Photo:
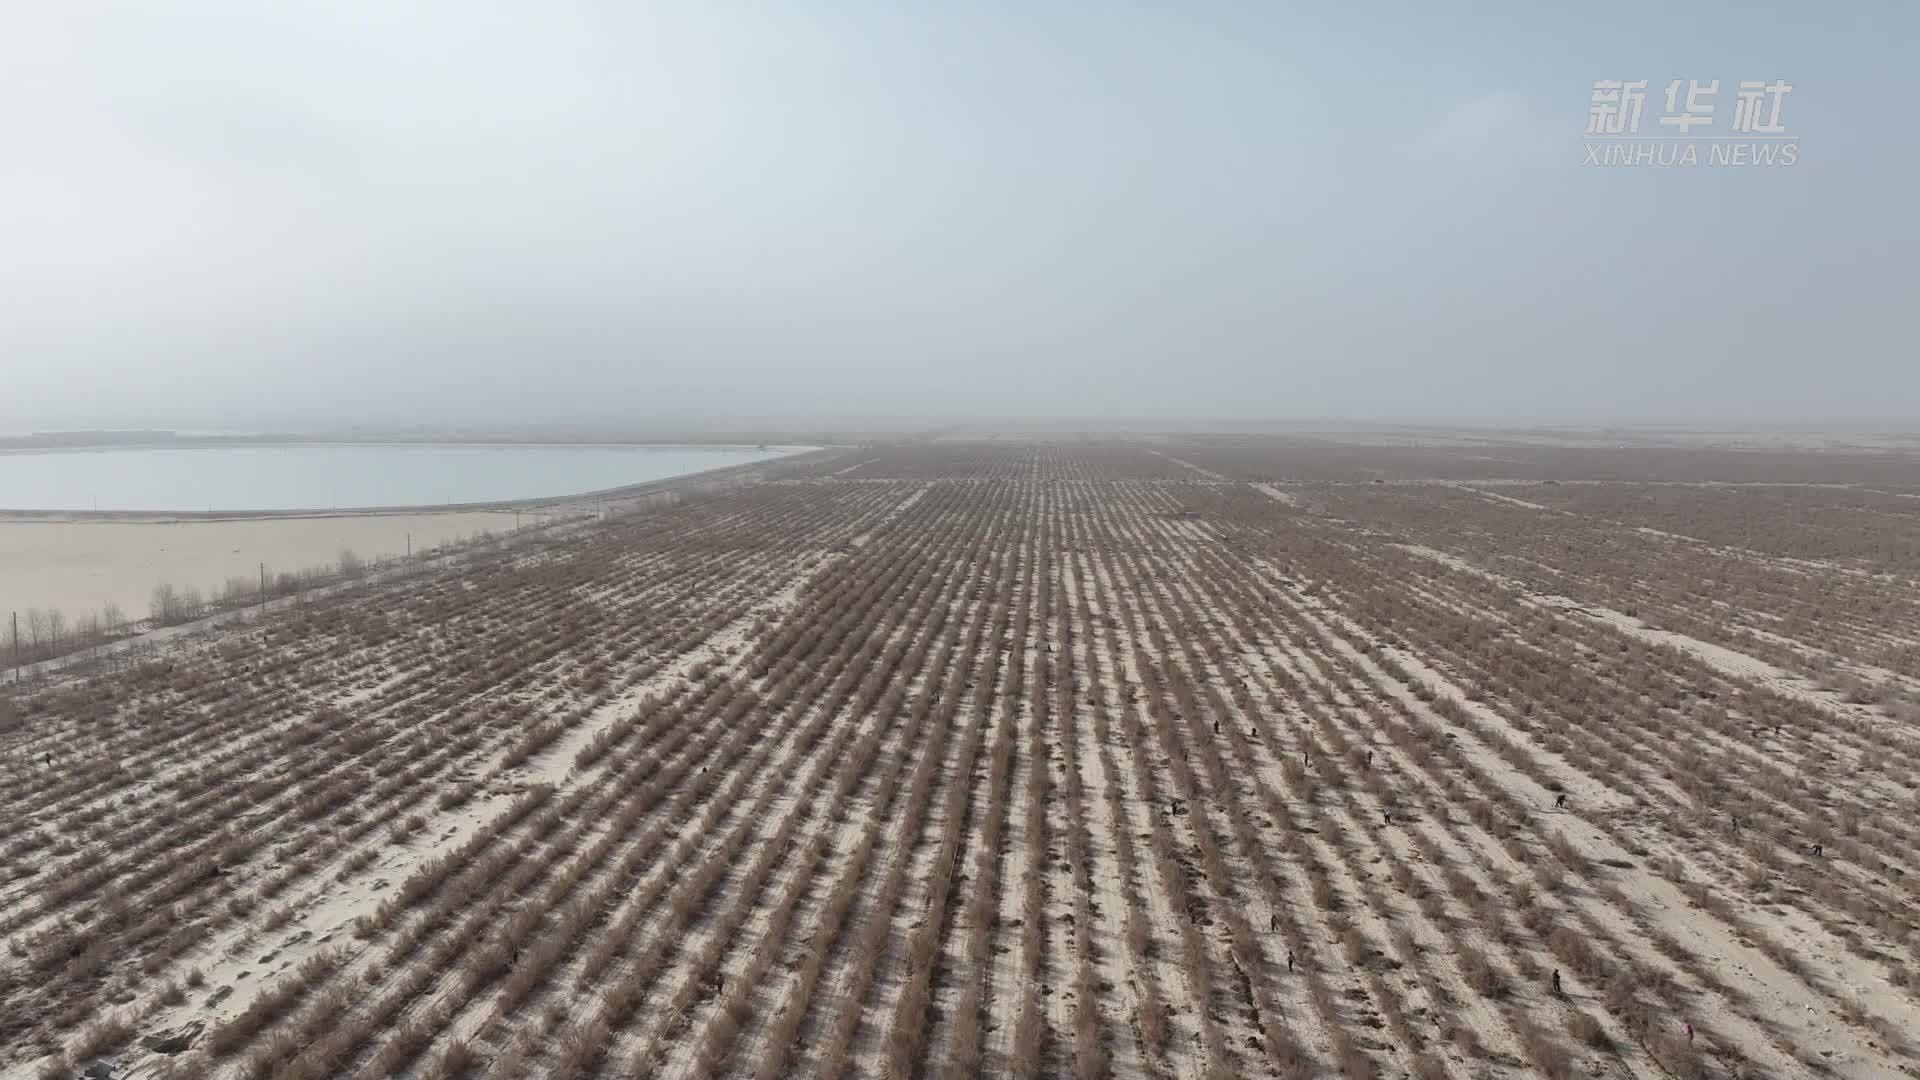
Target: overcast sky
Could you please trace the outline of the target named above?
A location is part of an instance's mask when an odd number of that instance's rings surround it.
[[[830,412],[1706,420],[1912,418],[1920,406],[1912,315],[1920,289],[1912,47],[1920,32],[1914,4],[1360,4],[530,3],[90,3],[13,5],[0,49],[0,428],[142,423],[235,426]],[[1657,133],[1668,80],[1721,80],[1715,122],[1727,132],[1739,80],[1787,80],[1781,123],[1800,139],[1794,167],[1584,168],[1583,135],[1595,79],[1648,79],[1643,133]]]

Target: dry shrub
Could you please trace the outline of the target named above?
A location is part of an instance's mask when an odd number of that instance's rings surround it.
[[[1548,892],[1558,893],[1565,887],[1565,876],[1562,864],[1556,861],[1541,861],[1532,864],[1531,869],[1538,884]]]
[[[1028,994],[1016,1023],[1011,1065],[1014,1076],[1029,1078],[1040,1075],[1043,1031],[1042,1018],[1037,991]]]
[[[1548,838],[1548,845],[1551,852],[1567,869],[1583,877],[1589,872],[1589,861],[1585,855],[1581,853],[1564,833],[1555,830]]]
[[[1396,863],[1392,872],[1392,880],[1395,887],[1403,893],[1412,895],[1415,887],[1418,882],[1409,866],[1404,863]]]
[[[1568,1016],[1568,1032],[1578,1042],[1597,1050],[1605,1051],[1611,1048],[1611,1042],[1601,1022],[1589,1012],[1575,1009]]]
[[[516,1077],[530,1074],[527,1069],[526,1060],[529,1055],[529,1048],[524,1035],[509,1043],[494,1059],[494,1075],[505,1077]]]
[[[469,1074],[481,1065],[481,1055],[466,1039],[454,1038],[448,1042],[433,1061],[427,1074],[435,1080],[449,1080]]]
[[[123,1013],[115,1013],[98,1020],[80,1033],[69,1048],[69,1057],[75,1061],[87,1061],[115,1050],[124,1045],[132,1038],[134,1027],[132,1020]]]
[[[1663,1036],[1650,1041],[1649,1048],[1659,1062],[1664,1065],[1668,1073],[1679,1080],[1709,1080],[1713,1075],[1704,1057],[1683,1038]],[[1802,1062],[1822,1072],[1826,1065],[1824,1057]]]
[[[1137,958],[1149,958],[1150,932],[1146,916],[1142,910],[1136,907],[1129,911],[1127,932],[1130,951]]]
[[[1163,1007],[1155,994],[1143,994],[1137,1011],[1142,1037],[1149,1051],[1157,1055],[1164,1052],[1166,1035]]]
[[[1076,1023],[1073,1062],[1075,1080],[1103,1080],[1110,1075],[1110,1062],[1102,1038],[1097,1009],[1092,1006],[1091,995],[1094,989],[1083,980],[1081,988],[1080,1006],[1076,1011]]]
[[[1473,1059],[1481,1058],[1486,1054],[1475,1030],[1466,1026],[1454,1026],[1448,1033],[1449,1039],[1462,1057]]]
[[[290,975],[258,995],[244,1011],[212,1030],[207,1039],[207,1049],[217,1056],[231,1052],[244,1044],[292,1008],[302,995],[339,964],[342,953],[324,952],[311,955]]]
[[[1472,945],[1461,945],[1457,955],[1462,974],[1470,987],[1484,996],[1494,999],[1503,996],[1506,991],[1504,981],[1485,954]]]
[[[1540,1028],[1522,1019],[1518,1024],[1518,1031],[1525,1053],[1538,1072],[1550,1080],[1568,1080],[1573,1071],[1572,1057],[1569,1051]]]
[[[1656,1029],[1659,1019],[1658,1011],[1649,1006],[1638,994],[1639,981],[1634,973],[1623,970],[1607,983],[1605,994],[1605,1009],[1617,1019],[1632,1037],[1643,1040]]]
[[[1346,1080],[1370,1080],[1377,1075],[1377,1066],[1371,1057],[1357,1044],[1351,1040],[1343,1037],[1336,1037],[1336,1052],[1340,1074]]]
[[[1350,928],[1342,936],[1343,952],[1350,963],[1360,967],[1371,954],[1372,950],[1365,937],[1356,929]]]
[[[603,1054],[611,1035],[611,1030],[604,1016],[596,1016],[585,1024],[572,1026],[561,1037],[557,1051],[561,1069],[569,1075],[588,1073]]]
[[[977,988],[969,985],[954,1015],[954,1029],[948,1075],[958,1078],[975,1076],[978,1070],[981,1032],[980,1017],[981,1012]],[[775,1053],[786,1053],[783,1043],[775,1048]],[[1144,1030],[1144,1014],[1142,1024]]]

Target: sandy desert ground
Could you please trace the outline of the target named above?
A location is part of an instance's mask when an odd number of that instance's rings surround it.
[[[115,604],[130,618],[146,618],[152,589],[162,583],[195,588],[212,597],[230,577],[254,578],[263,562],[269,574],[335,565],[344,548],[369,561],[405,554],[409,541],[416,552],[490,533],[505,534],[517,525],[513,512],[478,512],[371,514],[158,521],[142,520],[32,520],[0,518],[0,614],[34,608],[63,611],[72,620]]]
[[[1522,447],[1412,450],[1282,439],[915,444],[823,454],[744,484],[353,598],[328,598],[126,671],[0,697],[0,1067],[7,1076],[268,1077],[1454,1077],[1884,1077],[1920,1074],[1915,875],[1920,873],[1920,464],[1912,455]]]

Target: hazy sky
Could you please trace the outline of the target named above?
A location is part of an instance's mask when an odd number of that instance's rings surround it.
[[[1247,4],[650,3],[91,3],[12,5],[0,58],[0,426],[534,420],[787,412],[1602,418],[1912,418],[1920,407],[1912,315],[1920,289],[1913,4]],[[1592,81],[1648,79],[1643,133],[1656,132],[1668,79],[1721,80],[1715,120],[1725,132],[1739,80],[1788,80],[1782,123],[1801,140],[1793,168],[1583,168]]]

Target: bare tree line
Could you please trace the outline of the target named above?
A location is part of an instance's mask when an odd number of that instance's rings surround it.
[[[4,627],[5,661],[15,667],[96,649],[148,630],[175,626],[329,586],[358,580],[368,575],[408,564],[400,555],[369,561],[349,547],[342,547],[335,561],[292,571],[274,571],[263,565],[257,575],[233,575],[209,592],[196,586],[162,582],[151,588],[146,618],[131,618],[117,603],[109,602],[98,612],[89,612],[71,620],[61,609],[30,608],[16,613]],[[497,541],[495,534],[484,531],[464,541],[442,545],[438,553],[482,548]],[[424,552],[412,556],[415,563],[430,557]]]

